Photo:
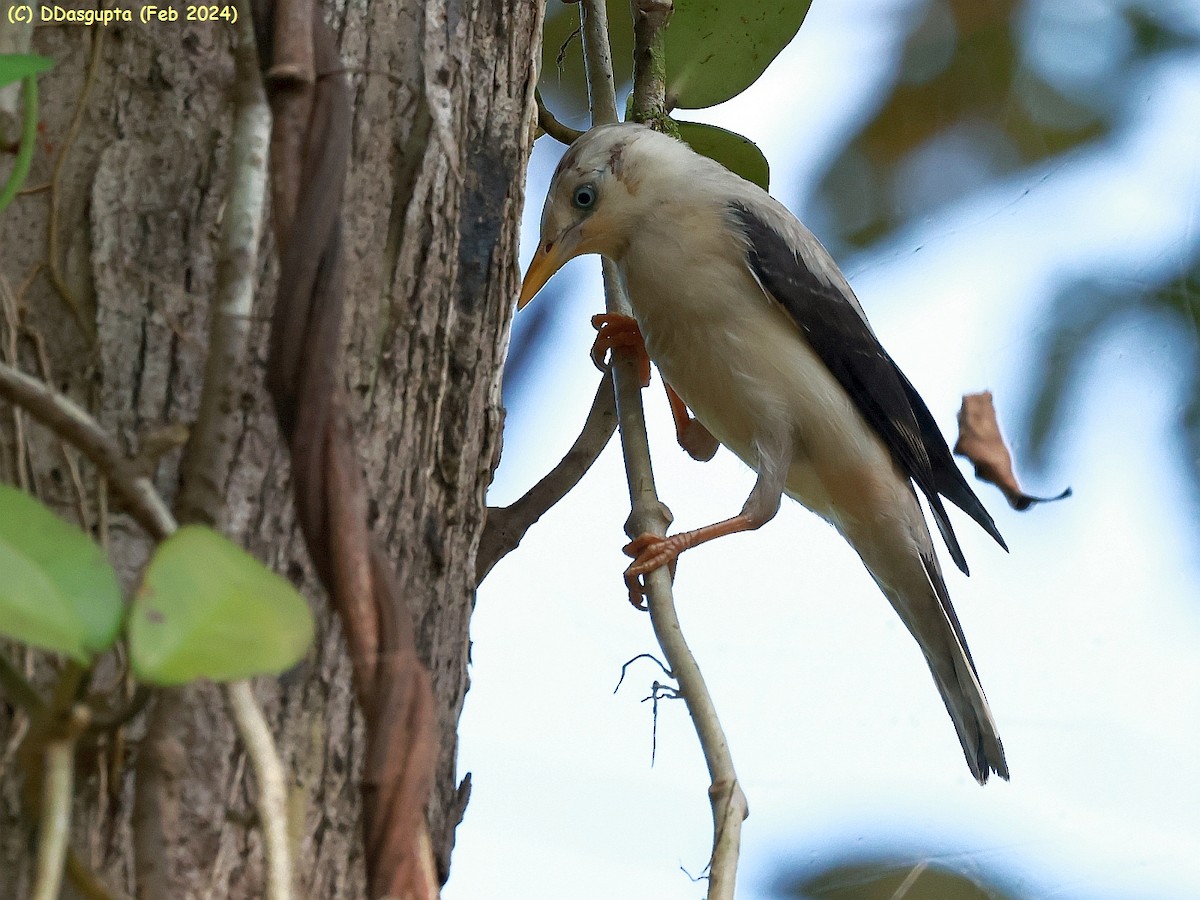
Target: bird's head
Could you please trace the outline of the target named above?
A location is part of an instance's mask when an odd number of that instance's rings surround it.
[[[669,140],[640,125],[620,124],[593,128],[574,142],[563,157],[553,177],[542,215],[539,245],[524,278],[517,308],[523,308],[559,268],[576,256],[597,252],[614,259],[619,257],[646,205],[646,197],[638,197],[640,184],[638,173],[641,148],[634,146],[644,140]]]

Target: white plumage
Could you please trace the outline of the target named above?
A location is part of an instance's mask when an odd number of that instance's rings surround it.
[[[972,772],[982,784],[991,770],[1008,777],[1002,746],[950,601],[913,483],[924,492],[956,563],[967,569],[939,496],[958,504],[1003,545],[993,523],[963,479],[921,399],[879,345],[854,294],[829,254],[789,211],[763,191],[673,139],[640,126],[618,125],[595,128],[573,144],[555,174],[543,213],[540,246],[524,282],[519,306],[524,306],[563,262],[582,253],[601,253],[616,262],[648,354],[703,427],[758,473],[758,480],[741,513],[724,522],[661,540],[644,537],[629,580],[671,560],[686,548],[727,533],[759,527],[773,517],[785,492],[833,524],[854,548],[923,650],[954,723]]]

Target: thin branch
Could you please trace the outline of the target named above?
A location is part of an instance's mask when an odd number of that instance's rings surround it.
[[[5,363],[0,362],[0,396],[23,409],[62,438],[76,447],[96,465],[122,496],[135,519],[156,539],[161,539],[176,529],[175,521],[150,479],[137,473],[116,442],[91,415],[68,398],[42,382]]]
[[[708,900],[733,900],[742,822],[747,814],[746,800],[738,782],[723,729],[697,663],[684,640],[673,601],[670,571],[665,567],[645,575],[646,595],[653,628],[668,665],[678,682],[698,735],[712,781],[709,793],[715,827],[708,888]],[[626,528],[631,538],[644,533],[665,535],[671,514],[657,497],[648,447],[637,362],[632,353],[619,351],[613,362],[617,411],[632,508]],[[604,7],[602,0],[582,0],[584,55],[592,94],[593,124],[616,121],[616,108]],[[632,0],[636,34],[635,58],[662,61],[662,55],[649,52],[660,40],[660,32],[670,15],[660,0]],[[613,263],[605,259],[603,269],[608,312],[631,314]],[[634,109],[634,118],[665,107],[662,96],[652,96],[635,84],[635,95],[643,106]]]
[[[60,734],[47,741],[44,754],[36,878],[31,900],[55,900],[59,897],[68,848],[73,795],[75,746],[79,735],[86,726],[87,718],[86,708],[75,704],[68,713]]]
[[[613,693],[616,694],[619,690],[626,676],[628,668],[634,663],[642,659],[648,659],[656,663],[667,677],[674,677],[667,665],[652,654],[648,653],[640,653],[622,665],[621,672],[618,682],[614,689]]]
[[[573,142],[584,133],[560,122],[548,108],[545,104],[539,89],[535,89],[535,98],[538,114],[538,125],[545,133],[562,143],[568,145]]]
[[[55,740],[46,745],[43,778],[42,808],[38,840],[37,874],[32,900],[58,900],[68,845],[74,771],[74,744],[65,740]]]
[[[614,123],[619,120],[616,100],[606,4],[597,0],[585,0],[580,5],[582,42],[586,76],[588,84],[593,126]]]
[[[486,523],[477,554],[477,584],[483,580],[498,561],[517,547],[530,527],[573,488],[594,463],[610,440],[616,429],[616,409],[611,375],[605,374],[600,383],[582,430],[571,447],[557,465],[524,495],[508,507],[488,509]]]
[[[243,744],[254,768],[258,786],[257,806],[264,842],[267,867],[265,897],[269,900],[290,900],[292,893],[292,860],[287,825],[287,790],[285,773],[267,722],[253,695],[249,682],[240,681],[225,686],[226,698]]]

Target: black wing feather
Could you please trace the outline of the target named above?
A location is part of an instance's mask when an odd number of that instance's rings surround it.
[[[751,269],[768,294],[779,302],[847,393],[870,426],[877,432],[901,467],[928,499],[934,519],[956,565],[967,574],[967,564],[939,495],[944,496],[970,516],[1007,551],[1007,547],[989,514],[966,482],[925,403],[883,347],[841,289],[820,279],[807,267],[784,237],[744,206],[735,202],[730,208],[734,220],[744,232],[749,243],[747,259]]]

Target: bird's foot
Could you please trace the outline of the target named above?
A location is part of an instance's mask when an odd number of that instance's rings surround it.
[[[634,318],[615,313],[605,313],[592,316],[591,323],[598,332],[590,353],[592,360],[598,369],[606,372],[605,357],[612,351],[621,348],[631,350],[637,359],[639,376],[642,387],[648,386],[650,381],[650,362],[641,332]]]
[[[646,610],[644,576],[665,565],[669,565],[671,577],[674,578],[678,554],[690,546],[680,534],[669,538],[647,533],[643,533],[624,547],[623,552],[634,559],[624,572],[624,577],[629,593],[629,600],[637,609]]]

